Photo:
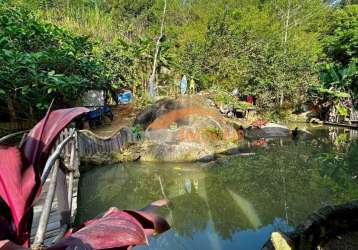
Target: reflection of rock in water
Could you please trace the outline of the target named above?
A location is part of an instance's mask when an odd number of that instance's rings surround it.
[[[205,180],[205,185],[198,192],[200,196],[205,202],[208,209],[208,223],[212,225],[214,228],[214,224],[212,212],[209,205],[206,187],[207,184]],[[218,236],[217,234],[211,235],[213,234],[208,234],[208,238],[210,242],[212,247],[216,250],[220,250],[221,249],[220,245],[220,241]]]
[[[183,195],[174,198],[170,198],[172,205],[173,224],[171,226],[181,235],[191,237],[195,232],[202,231],[207,227],[208,220],[208,208],[205,201],[196,193],[192,192],[193,193],[187,193]]]

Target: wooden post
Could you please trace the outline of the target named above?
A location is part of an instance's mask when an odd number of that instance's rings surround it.
[[[62,239],[68,229],[70,228],[71,224],[71,209],[68,200],[68,187],[66,177],[68,172],[66,169],[65,165],[61,162],[60,170],[58,175],[57,178],[57,185],[56,192],[58,204],[58,209],[61,217],[60,224],[60,230],[58,234],[54,240],[53,239],[52,244],[55,244]]]
[[[48,159],[46,163],[41,177],[42,185],[44,184],[50,171],[54,161],[59,157],[63,149],[63,148],[67,143],[73,136],[73,134],[69,134],[71,135],[69,136],[62,141],[56,148],[56,150],[51,155]]]
[[[61,226],[66,225],[70,226],[71,220],[71,211],[67,197],[68,197],[68,191],[67,186],[68,188],[66,177],[67,172],[65,167],[62,162],[57,177],[57,184],[56,193],[58,204],[58,208],[61,218],[60,224]]]
[[[53,169],[51,180],[43,209],[39,222],[37,231],[35,237],[33,248],[34,249],[42,248],[44,240],[49,217],[51,211],[52,203],[54,198],[56,186],[57,177],[60,161],[59,163],[59,159],[58,158],[55,162]]]
[[[75,150],[75,140],[72,140],[71,147],[71,152],[69,165],[68,172],[69,179],[68,186],[68,201],[70,212],[72,209],[72,201],[73,187],[74,171],[75,171],[74,167],[75,159],[75,155],[76,151]]]

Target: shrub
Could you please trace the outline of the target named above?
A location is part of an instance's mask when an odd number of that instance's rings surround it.
[[[17,117],[28,118],[38,118],[47,108],[51,100],[55,97],[57,106],[65,106],[74,104],[84,91],[91,89],[103,89],[106,83],[102,65],[92,53],[92,44],[87,37],[74,35],[53,25],[38,20],[33,14],[25,9],[17,7],[12,7],[6,4],[0,4],[0,101],[7,106],[0,108],[5,110],[14,121]]]

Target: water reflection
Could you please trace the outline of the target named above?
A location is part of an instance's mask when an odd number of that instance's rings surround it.
[[[322,127],[312,130],[313,138],[309,140],[277,140],[269,141],[265,147],[257,148],[241,147],[242,152],[256,152],[256,155],[248,157],[228,157],[207,165],[195,164],[144,164],[132,163],[125,166],[110,166],[98,168],[81,176],[77,223],[90,218],[112,206],[130,209],[139,209],[151,201],[167,197],[172,203],[169,207],[161,208],[158,212],[167,218],[173,229],[151,241],[150,249],[259,249],[273,230],[289,231],[304,220],[306,216],[323,205],[341,203],[358,197],[358,184],[357,180],[358,170],[358,141],[351,137],[351,131],[339,130],[332,130]]]

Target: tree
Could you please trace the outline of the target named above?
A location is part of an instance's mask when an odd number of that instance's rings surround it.
[[[321,83],[324,88],[332,88],[335,90],[348,92],[354,98],[358,98],[358,70],[357,72],[358,54],[357,50],[358,44],[358,39],[357,35],[358,29],[358,5],[348,5],[343,8],[337,8],[331,17],[330,24],[326,32],[325,36],[322,40],[323,48],[327,58],[326,63],[323,65],[320,73]]]
[[[349,5],[341,9],[337,9],[333,15],[326,35],[322,40],[324,47],[324,51],[329,59],[344,66],[345,66],[352,62],[358,63],[358,53],[357,49],[358,45],[358,38],[357,34],[358,30],[358,4],[353,5]]]
[[[156,89],[155,76],[157,68],[157,64],[160,47],[160,43],[163,37],[163,33],[164,27],[165,18],[167,6],[167,0],[164,0],[164,4],[162,17],[160,29],[160,34],[158,38],[156,43],[154,57],[153,56],[153,61],[152,72],[149,79],[149,94],[152,99],[156,94]]]

